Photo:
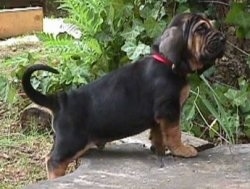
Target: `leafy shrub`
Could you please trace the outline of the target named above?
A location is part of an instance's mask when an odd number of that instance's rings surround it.
[[[242,3],[233,3],[230,10],[227,15],[226,20],[227,23],[232,24],[235,26],[236,26],[236,33],[237,37],[241,38],[245,38],[250,39],[250,8],[246,1]]]
[[[240,89],[236,89],[226,86],[219,84],[210,84],[203,75],[200,79],[196,77],[191,83],[193,84],[191,93],[191,97],[184,108],[184,117],[183,115],[184,130],[189,131],[197,136],[208,139],[212,139],[214,141],[218,139],[223,140],[219,142],[237,143],[239,138],[245,135],[249,136],[250,128],[248,122],[249,122],[250,104],[250,95],[249,91],[250,89],[250,85],[244,80],[240,80]]]
[[[46,51],[42,54],[29,54],[14,58],[6,59],[2,65],[7,69],[11,68],[11,74],[5,74],[0,77],[0,95],[3,100],[12,102],[16,99],[17,95],[15,95],[19,89],[16,86],[25,67],[42,59],[49,64],[55,67],[60,71],[60,75],[54,75],[44,72],[36,74],[32,82],[34,87],[45,92],[52,92],[63,88],[74,87],[88,83],[104,74],[113,70],[150,52],[150,45],[157,36],[159,36],[173,15],[179,12],[201,10],[211,15],[217,12],[213,3],[208,6],[202,6],[196,1],[179,0],[173,1],[131,0],[60,0],[62,9],[68,12],[68,21],[78,26],[84,35],[78,40],[72,38],[66,35],[61,35],[55,38],[50,35],[40,34],[39,37],[45,43]],[[194,135],[215,141],[219,139],[229,143],[236,143],[242,134],[250,138],[249,94],[250,86],[245,80],[240,80],[240,90],[233,89],[231,87],[208,82],[204,76],[193,76],[190,78],[192,85],[191,97],[184,107],[182,119],[183,125],[183,129],[194,134]],[[227,16],[226,22],[237,27],[237,33],[238,37],[242,37],[249,38],[249,22],[246,10],[246,4],[232,4],[231,8]]]
[[[61,8],[67,10],[69,13],[69,21],[75,24],[83,31],[83,35],[81,39],[77,41],[70,38],[53,38],[52,36],[40,35],[50,52],[59,54],[60,58],[63,61],[59,65],[59,69],[64,71],[59,84],[79,84],[86,83],[102,75],[115,69],[131,60],[135,60],[142,55],[150,53],[150,45],[155,37],[159,35],[167,23],[163,18],[166,14],[163,10],[162,2],[158,2],[148,1],[144,2],[131,0],[125,1],[108,0],[104,1],[96,0],[85,1],[73,0],[61,0]]]

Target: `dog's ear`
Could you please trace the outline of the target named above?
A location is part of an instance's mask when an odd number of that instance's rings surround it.
[[[161,36],[160,38],[159,47],[159,52],[163,54],[166,57],[171,60],[175,67],[178,67],[178,64],[180,64],[182,58],[181,56],[185,46],[185,42],[183,36],[183,30],[178,28],[179,27],[169,27],[171,28],[167,28]]]
[[[159,46],[161,37],[159,37],[155,39],[151,48],[151,52],[156,53],[154,52],[159,53]]]

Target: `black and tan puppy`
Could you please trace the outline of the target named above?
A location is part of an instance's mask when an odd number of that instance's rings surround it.
[[[181,141],[181,131],[179,123],[181,108],[188,96],[189,92],[189,86],[186,79],[187,74],[209,67],[218,57],[222,56],[225,43],[225,39],[222,33],[218,32],[207,19],[195,14],[182,14],[175,17],[163,34],[155,43],[152,48],[152,54],[112,72],[101,78],[89,84],[74,90],[51,95],[44,95],[34,89],[30,82],[31,75],[34,71],[41,70],[58,73],[56,70],[45,65],[34,65],[28,68],[23,75],[22,82],[24,90],[28,97],[34,102],[51,110],[54,116],[53,121],[53,126],[55,133],[55,139],[53,147],[47,158],[48,178],[52,179],[64,175],[69,163],[84,153],[93,144],[97,145],[125,137],[137,134],[151,128],[150,137],[153,145],[158,153],[163,153],[166,147],[175,155],[185,157],[192,157],[197,155],[197,151],[192,146],[184,145]]]

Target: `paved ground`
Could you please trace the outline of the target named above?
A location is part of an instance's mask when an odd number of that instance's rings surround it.
[[[160,159],[149,151],[147,145],[143,144],[141,138],[132,138],[132,139],[118,143],[107,145],[104,151],[96,150],[92,150],[82,158],[82,165],[73,173],[52,181],[45,181],[32,185],[26,187],[26,189],[94,189],[108,188],[135,189],[212,189],[219,189],[223,188],[228,189],[250,189],[250,145],[222,146],[200,152],[198,158],[186,159],[173,157],[168,155],[163,158],[164,168],[160,167],[162,163]]]

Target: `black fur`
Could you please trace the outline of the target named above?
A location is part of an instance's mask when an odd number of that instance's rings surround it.
[[[173,73],[171,67],[162,64],[158,62],[151,57],[146,57],[132,64],[129,64],[117,70],[112,72],[88,85],[83,86],[78,89],[49,96],[43,95],[32,88],[29,80],[32,72],[36,70],[44,70],[57,72],[46,65],[35,65],[28,68],[23,77],[23,87],[28,97],[38,104],[50,108],[54,113],[53,127],[56,135],[53,148],[50,155],[51,157],[48,167],[50,171],[66,160],[71,158],[79,151],[83,149],[89,143],[101,144],[110,141],[137,134],[156,125],[156,120],[165,117],[171,122],[175,122],[179,119],[180,113],[179,99],[180,97],[180,91],[186,83],[185,78]]]
[[[32,101],[39,105],[46,107],[54,111],[58,108],[57,99],[57,97],[53,95],[52,96],[48,96],[41,93],[33,88],[30,81],[32,73],[39,70],[42,70],[50,72],[57,74],[59,74],[59,72],[53,68],[50,67],[42,64],[37,64],[39,65],[32,66],[27,69],[24,74],[22,78],[22,84],[24,91]]]
[[[88,142],[94,139],[108,141],[136,134],[151,127],[155,122],[155,118],[159,119],[166,116],[170,121],[175,121],[179,119],[179,92],[186,83],[186,79],[172,72],[171,67],[160,63],[149,56],[142,59],[132,64],[129,64],[117,70],[112,72],[88,85],[83,86],[77,89],[48,96],[44,95],[33,89],[30,83],[30,78],[33,71],[41,70],[51,71],[56,74],[58,72],[46,65],[35,65],[28,68],[24,75],[22,80],[24,91],[31,100],[40,105],[48,108],[52,110],[54,115],[54,121],[53,125],[56,133],[63,129],[67,132],[75,130],[77,135],[87,135]]]

